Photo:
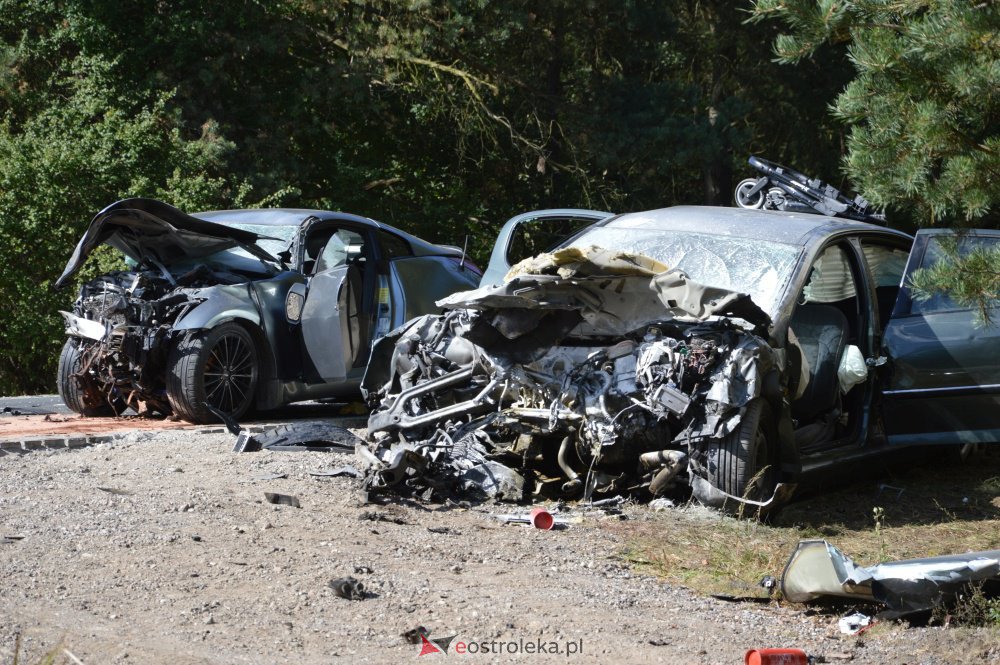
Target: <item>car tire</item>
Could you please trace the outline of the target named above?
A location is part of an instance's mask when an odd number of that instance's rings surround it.
[[[209,330],[189,333],[178,340],[169,354],[166,373],[167,395],[175,414],[182,419],[201,424],[220,421],[205,405],[210,405],[237,421],[249,412],[254,403],[260,372],[260,362],[253,336],[242,326],[234,322],[227,322]]]
[[[757,398],[749,402],[737,428],[727,436],[709,441],[705,449],[707,474],[706,481],[727,494],[756,501],[767,501],[773,494],[778,477],[776,441],[770,408],[764,398]],[[733,502],[732,510],[739,510],[739,502]]]
[[[70,338],[64,343],[58,363],[57,384],[58,393],[67,407],[71,410],[86,417],[103,417],[116,416],[124,412],[127,407],[123,399],[107,395],[91,377],[78,375],[81,357],[79,340]]]

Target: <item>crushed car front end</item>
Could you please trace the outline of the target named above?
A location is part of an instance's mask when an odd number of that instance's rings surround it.
[[[252,282],[281,275],[281,264],[255,243],[263,237],[253,232],[192,217],[164,203],[148,199],[129,199],[112,204],[97,214],[75,250],[56,286],[66,286],[98,245],[108,245],[124,253],[129,269],[103,275],[83,283],[71,311],[62,311],[68,337],[60,357],[58,377],[59,394],[71,409],[84,415],[115,415],[130,407],[140,413],[170,414],[173,410],[167,389],[171,353],[178,338],[191,330],[210,326],[210,313],[253,322],[261,319],[252,291]],[[228,387],[239,383],[226,377]]]
[[[704,285],[647,257],[589,247],[562,250],[522,263],[502,285],[459,294],[438,303],[448,310],[443,315],[422,317],[393,332],[376,347],[364,386],[374,410],[369,421],[368,488],[446,495],[453,492],[517,501],[536,496],[576,498],[606,494],[661,495],[692,490],[705,502],[767,506],[781,490],[774,468],[752,484],[734,481],[727,447],[744,437],[748,418],[776,444],[776,417],[781,407],[783,358],[767,343],[768,316],[747,295]],[[771,457],[775,451],[762,442],[759,453]]]

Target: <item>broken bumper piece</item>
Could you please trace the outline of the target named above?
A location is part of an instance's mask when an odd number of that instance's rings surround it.
[[[938,605],[948,603],[971,585],[982,585],[985,592],[1000,593],[1000,550],[986,551],[883,563],[868,567],[861,567],[825,540],[802,540],[787,564],[781,580],[782,595],[791,602],[805,602],[827,596],[883,603],[888,609],[882,617],[898,617],[929,610]]]

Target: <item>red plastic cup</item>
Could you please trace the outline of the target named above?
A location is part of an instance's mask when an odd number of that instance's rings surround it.
[[[532,509],[530,513],[531,523],[534,528],[545,530],[551,530],[554,523],[554,520],[551,514],[543,508],[539,507]]]
[[[768,648],[764,649],[752,649],[747,651],[745,655],[745,665],[809,665],[811,661],[805,651],[799,649],[789,648]]]

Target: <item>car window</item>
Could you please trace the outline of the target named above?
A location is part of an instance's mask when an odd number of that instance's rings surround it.
[[[255,243],[273,256],[287,249],[291,241],[299,227],[290,225],[262,225],[239,223],[225,224],[230,227],[252,232],[264,237]],[[228,250],[240,255],[249,257],[250,255],[240,248],[236,248]]]
[[[862,242],[862,248],[876,287],[899,287],[904,273],[909,254],[901,249]]]
[[[203,264],[241,272],[261,272],[263,267],[261,260],[240,247],[233,247],[196,259],[187,259],[171,262],[172,269],[182,271]],[[261,225],[238,223],[228,223],[224,225],[266,236],[255,243],[275,258],[281,252],[287,249],[299,227],[290,225]]]
[[[379,231],[379,239],[385,259],[391,259],[403,256],[410,256],[414,253],[408,242],[401,238],[391,233]]]
[[[344,229],[338,229],[330,237],[316,261],[315,272],[323,272],[346,264],[351,261],[358,260],[364,257],[364,240],[362,235],[356,232]]]
[[[959,256],[963,257],[978,249],[991,250],[1000,246],[1000,238],[993,236],[978,236],[970,234],[957,237],[949,235],[943,236],[933,235],[928,238],[928,243],[920,264],[920,269],[926,269],[949,259],[945,243],[956,243],[956,248]],[[972,308],[960,305],[953,300],[949,294],[938,292],[925,299],[920,299],[913,297],[910,306],[910,314],[923,314],[946,311],[965,310]]]
[[[877,309],[880,325],[885,326],[890,317],[898,296],[909,255],[907,251],[894,247],[875,243],[866,239],[862,239],[862,248],[875,290]]]
[[[805,303],[829,303],[838,302],[856,296],[856,290],[848,258],[845,251],[838,245],[827,248],[813,264],[809,278],[803,290],[800,302]]]
[[[506,262],[511,266],[523,260],[551,250],[561,242],[581,229],[594,223],[594,219],[577,217],[547,217],[524,220],[515,226],[509,240],[506,255]]]

